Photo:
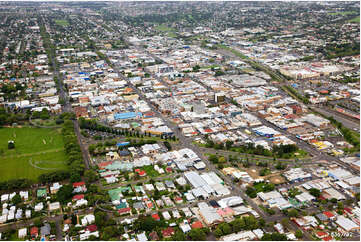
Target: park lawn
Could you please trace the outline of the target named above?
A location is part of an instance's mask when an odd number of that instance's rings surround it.
[[[350,20],[349,21],[349,22],[354,23],[360,23],[360,16],[358,16],[354,18]]]
[[[172,38],[176,38],[177,36],[178,35],[174,32],[167,32],[167,35]]]
[[[175,33],[176,31],[177,30],[171,27],[167,27],[166,25],[162,24],[163,25],[159,25],[155,27],[155,29],[162,32],[167,33],[168,36],[173,38],[177,37],[177,34]]]
[[[59,129],[23,127],[21,128],[0,128],[0,150],[1,154],[0,159],[1,166],[0,167],[0,181],[4,181],[9,179],[26,178],[36,181],[37,177],[41,174],[67,168],[65,163],[66,157],[64,150],[64,143]],[[8,150],[8,143],[9,139],[15,141],[15,149]],[[32,166],[30,162],[31,162],[40,168]]]
[[[352,11],[346,11],[342,12],[338,12],[328,13],[328,15],[343,15],[344,16],[345,15],[356,14],[356,12]]]
[[[18,155],[28,154],[40,152],[48,150],[58,149],[62,149],[64,146],[63,140],[60,129],[44,128],[23,127],[21,128],[0,128],[0,152],[3,151],[1,156]],[[15,141],[15,149],[9,150],[8,147],[8,143],[9,139]]]
[[[12,157],[1,157],[0,160],[1,164],[0,169],[0,182],[5,181],[10,179],[25,178],[35,181],[37,181],[38,176],[42,174],[58,170],[66,170],[67,168],[65,163],[66,157],[64,150],[58,151],[52,151],[37,155],[24,156],[20,156],[16,158]],[[32,166],[31,163],[39,167],[44,169],[40,169]]]
[[[157,30],[163,32],[175,32],[175,29],[170,27],[165,26],[167,25],[161,24],[163,25],[159,25],[154,28]]]
[[[64,19],[56,19],[55,22],[56,24],[61,26],[66,27],[69,25],[68,21]]]

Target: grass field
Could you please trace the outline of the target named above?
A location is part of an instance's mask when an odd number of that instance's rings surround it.
[[[64,147],[63,139],[60,133],[60,129],[53,129],[39,128],[23,127],[21,128],[0,128],[0,151],[1,155],[0,160],[1,165],[0,168],[0,181],[3,181],[14,178],[26,178],[36,180],[40,174],[60,169],[66,169]],[[9,139],[15,141],[15,149],[8,150],[8,143]]]
[[[157,30],[163,32],[174,32],[175,30],[174,28],[168,27],[167,26],[162,24],[163,25],[159,25],[154,28]]]
[[[64,19],[59,19],[55,20],[55,23],[58,25],[66,27],[69,25],[68,21]]]
[[[346,11],[342,12],[338,12],[328,13],[328,15],[343,15],[344,16],[345,15],[356,14],[356,12],[350,11]]]
[[[170,27],[166,27],[168,26],[161,24],[163,25],[159,25],[155,27],[156,30],[167,33],[168,36],[171,37],[177,37],[177,34],[175,33],[176,31],[176,29]]]
[[[360,23],[360,16],[359,16],[357,17],[356,17],[350,20],[349,22],[354,23]]]

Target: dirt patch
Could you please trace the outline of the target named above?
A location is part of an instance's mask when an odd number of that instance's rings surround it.
[[[286,182],[285,178],[279,175],[271,175],[266,178],[272,183],[277,185],[278,184],[282,184]]]
[[[259,172],[260,168],[258,167],[252,167],[248,168],[241,168],[241,169],[246,171],[253,179],[260,179],[265,178],[260,176],[259,177]]]

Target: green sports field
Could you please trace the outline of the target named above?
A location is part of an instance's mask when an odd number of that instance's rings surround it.
[[[66,169],[64,147],[63,140],[59,129],[41,128],[23,127],[21,128],[0,128],[0,181],[17,178],[27,178],[35,181],[40,174],[62,169]],[[8,150],[8,143],[9,139],[15,141],[15,149]]]
[[[349,22],[354,23],[360,23],[360,16],[358,16],[354,18],[349,21]]]
[[[66,27],[69,25],[68,21],[64,19],[56,19],[55,22],[56,24],[61,26]]]

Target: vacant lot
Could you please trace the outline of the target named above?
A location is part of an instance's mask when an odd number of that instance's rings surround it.
[[[40,174],[60,169],[66,169],[66,166],[64,162],[66,157],[63,148],[64,144],[60,133],[60,129],[32,128],[33,127],[23,127],[21,128],[0,128],[0,151],[1,155],[0,160],[1,165],[0,168],[0,181],[16,178],[26,178],[35,180]],[[12,139],[15,143],[15,149],[8,149],[8,141]]]

